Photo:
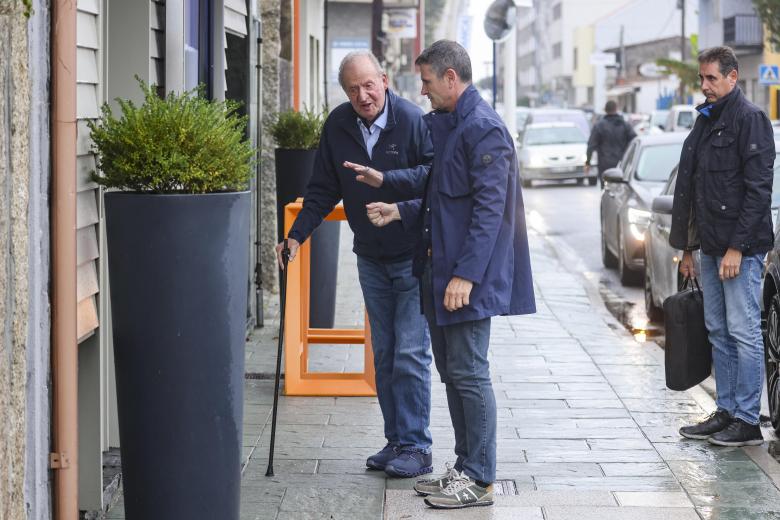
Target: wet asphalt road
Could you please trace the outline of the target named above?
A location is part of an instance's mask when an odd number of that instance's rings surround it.
[[[650,323],[644,309],[643,287],[625,287],[621,284],[617,271],[603,267],[600,246],[600,205],[601,189],[597,186],[581,186],[571,181],[558,183],[535,183],[533,187],[524,189],[523,195],[528,219],[527,225],[551,239],[568,264],[597,284],[608,307],[632,332],[647,336],[663,345],[662,324]]]

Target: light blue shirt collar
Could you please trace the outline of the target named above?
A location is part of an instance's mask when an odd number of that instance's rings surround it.
[[[387,98],[385,101],[385,106],[382,112],[376,120],[372,123],[370,128],[366,128],[362,121],[358,116],[357,123],[363,137],[369,157],[371,158],[373,149],[378,140],[381,131],[386,127],[388,115],[387,104]]]

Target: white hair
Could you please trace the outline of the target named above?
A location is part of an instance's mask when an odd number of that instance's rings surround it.
[[[374,54],[370,51],[366,50],[350,51],[342,60],[339,67],[338,79],[340,84],[344,89],[343,77],[345,69],[357,59],[360,58],[367,58],[374,66],[378,74],[380,75],[384,74],[384,70]]]

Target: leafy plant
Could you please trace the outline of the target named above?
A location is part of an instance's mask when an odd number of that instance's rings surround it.
[[[780,49],[780,0],[753,0],[753,4],[765,27],[765,31],[768,32],[768,39],[775,50]]]
[[[128,100],[116,99],[122,111],[121,117],[115,117],[107,103],[102,106],[100,119],[88,123],[100,173],[93,172],[92,179],[100,185],[121,190],[161,193],[202,193],[246,190],[251,175],[254,151],[244,136],[247,118],[237,115],[238,104],[231,101],[216,101],[204,99],[201,88],[177,94],[172,92],[164,99],[158,96],[154,85],[150,86],[136,77],[144,94],[144,102],[140,107]]]
[[[656,60],[656,64],[664,68],[667,74],[674,74],[678,76],[687,88],[694,90],[698,88],[699,84],[699,73],[698,62],[694,61],[685,61],[685,62],[668,58],[660,58]]]
[[[318,147],[323,126],[326,116],[325,112],[316,112],[306,109],[301,111],[288,110],[277,114],[272,120],[269,129],[279,148],[288,149],[313,149]]]

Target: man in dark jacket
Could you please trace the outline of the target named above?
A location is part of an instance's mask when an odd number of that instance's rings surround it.
[[[454,41],[440,40],[431,45],[417,59],[423,84],[422,94],[428,96],[435,111],[424,117],[431,130],[435,155],[423,198],[414,202],[394,204],[375,203],[368,206],[368,216],[376,226],[393,225],[399,218],[409,229],[422,229],[414,271],[422,276],[423,309],[429,325],[436,367],[445,386],[455,437],[456,462],[443,476],[416,482],[415,491],[426,496],[428,506],[449,509],[492,504],[496,465],[496,405],[489,372],[488,351],[492,316],[527,314],[536,312],[522,198],[514,142],[502,121],[471,84],[471,62],[466,50]]]
[[[605,108],[606,115],[594,125],[589,138],[586,158],[585,171],[588,172],[593,152],[596,151],[598,156],[598,177],[603,188],[603,172],[608,169],[613,168],[619,163],[628,145],[636,136],[633,129],[617,112],[617,104],[611,100],[606,103]]]
[[[773,246],[773,231],[771,217],[771,200],[775,151],[773,131],[767,116],[757,107],[745,99],[738,86],[738,63],[734,51],[727,47],[715,47],[699,54],[699,75],[706,102],[696,108],[701,114],[683,145],[675,191],[670,242],[672,246],[684,251],[679,270],[685,277],[695,277],[692,251],[701,247],[701,277],[704,300],[705,320],[712,346],[717,393],[717,410],[701,423],[680,428],[680,434],[688,438],[707,439],[713,444],[727,446],[757,445],[763,442],[759,421],[763,366],[763,346],[760,322],[760,290],[764,256]]]
[[[425,321],[419,310],[419,285],[411,270],[414,246],[418,233],[397,223],[382,229],[372,226],[366,215],[366,204],[377,200],[393,202],[414,197],[424,186],[432,156],[432,147],[421,109],[387,89],[387,78],[376,58],[370,52],[354,52],[345,57],[340,66],[339,79],[349,100],[333,110],[325,122],[312,176],[307,188],[302,209],[288,235],[291,261],[300,246],[342,198],[348,222],[353,232],[359,278],[371,327],[378,400],[383,416],[387,446],[367,460],[367,466],[397,477],[412,477],[432,472],[431,435],[429,431],[431,358],[429,334]],[[365,175],[391,170],[374,187],[358,181],[349,161],[367,165]],[[281,264],[282,243],[276,249]]]

